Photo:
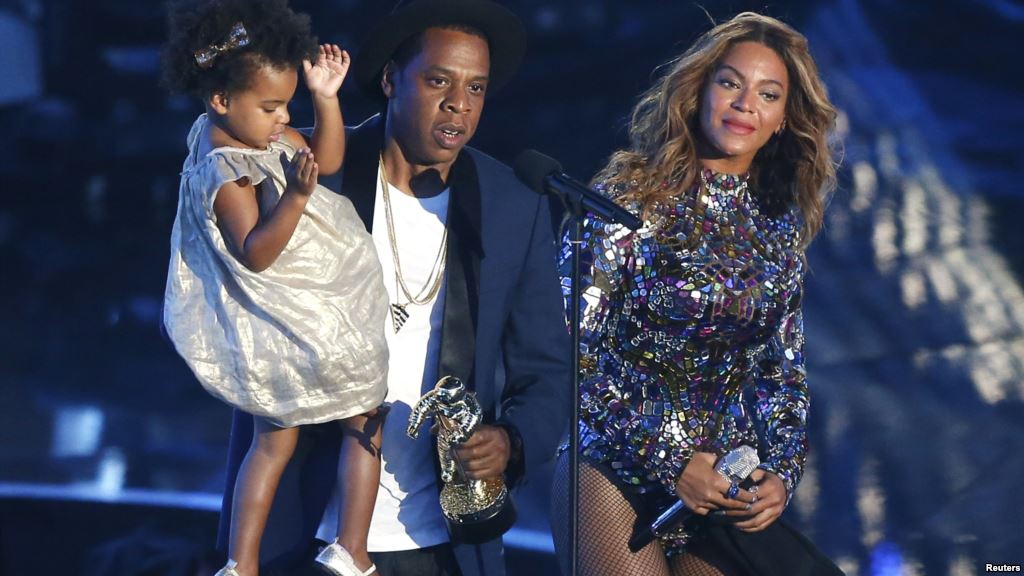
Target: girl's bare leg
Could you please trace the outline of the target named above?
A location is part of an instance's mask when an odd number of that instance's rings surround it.
[[[257,576],[259,568],[259,548],[271,506],[283,471],[295,450],[299,428],[277,428],[262,418],[254,417],[254,434],[252,443],[241,465],[234,489],[229,547],[229,557],[238,563],[236,570],[244,576]]]
[[[380,480],[380,451],[384,410],[377,409],[369,413],[348,418],[342,422],[344,433],[338,474],[342,508],[339,512],[339,544],[349,552],[360,569],[366,571],[372,564],[367,549],[367,538]]]

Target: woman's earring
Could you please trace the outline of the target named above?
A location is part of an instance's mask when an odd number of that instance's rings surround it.
[[[776,136],[781,135],[781,134],[784,130],[786,126],[786,120],[784,119],[774,133]]]

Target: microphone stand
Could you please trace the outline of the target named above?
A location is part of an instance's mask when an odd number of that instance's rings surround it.
[[[579,433],[580,405],[579,400],[580,356],[579,345],[582,296],[581,289],[581,270],[580,253],[583,240],[583,223],[587,210],[584,196],[570,192],[559,194],[567,213],[567,218],[571,220],[570,244],[571,248],[571,285],[569,307],[572,376],[571,380],[572,418],[569,439],[569,483],[570,493],[569,528],[570,541],[569,562],[572,576],[577,576],[578,572],[579,531],[578,523],[579,507]],[[643,223],[634,216],[625,211],[627,217],[623,225],[631,229],[639,228]],[[615,213],[600,216],[609,220],[616,218]]]
[[[570,239],[571,252],[570,329],[571,342],[572,388],[571,400],[572,404],[572,416],[569,439],[569,476],[570,498],[569,529],[571,543],[569,559],[572,576],[578,576],[578,557],[579,471],[579,430],[580,408],[579,404],[580,356],[579,346],[580,338],[580,307],[582,303],[580,253],[582,244],[584,211],[581,202],[567,200],[565,203],[572,221],[572,229]]]
[[[528,169],[526,178],[516,167],[517,175],[540,193],[552,193],[560,198],[567,213],[563,223],[571,219],[571,263],[569,309],[572,375],[571,382],[572,417],[568,444],[569,454],[569,557],[570,575],[576,576],[578,572],[579,532],[578,526],[579,504],[579,427],[580,413],[579,398],[580,354],[579,350],[582,295],[581,290],[581,247],[583,240],[583,222],[588,209],[603,220],[620,223],[633,230],[642,226],[642,221],[610,200],[587,194],[587,186],[573,180],[564,174],[557,162],[534,151],[527,151],[529,161],[540,159],[551,163],[555,169],[544,177],[539,188],[534,182]]]

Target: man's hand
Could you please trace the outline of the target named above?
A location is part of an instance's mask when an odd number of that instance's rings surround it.
[[[478,480],[500,477],[505,471],[511,455],[511,444],[507,431],[501,427],[490,425],[480,425],[468,440],[456,449],[457,454],[461,462],[462,467],[468,478]]]

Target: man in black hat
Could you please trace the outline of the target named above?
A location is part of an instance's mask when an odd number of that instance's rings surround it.
[[[487,96],[510,79],[525,52],[525,31],[517,16],[490,0],[416,0],[401,5],[373,32],[354,61],[353,74],[361,89],[381,102],[385,112],[350,130],[340,188],[372,232],[392,305],[386,329],[390,353],[389,412],[384,424],[382,476],[367,545],[382,575],[505,575],[500,535],[480,543],[447,527],[438,502],[437,456],[427,434],[414,441],[404,434],[411,407],[442,376],[456,376],[474,391],[484,412],[484,423],[458,452],[465,470],[472,479],[503,476],[509,487],[523,482],[524,474],[551,457],[569,422],[569,347],[555,262],[556,248],[547,201],[520,184],[508,167],[466,145],[475,133]],[[314,530],[322,541],[334,540],[338,526],[328,499],[335,482],[339,445],[339,429],[327,425],[304,430],[293,460],[282,479],[263,540],[264,573],[298,574],[314,552]],[[249,442],[251,423],[245,415],[236,414],[228,476],[234,474]],[[222,542],[230,512],[222,514]]]

